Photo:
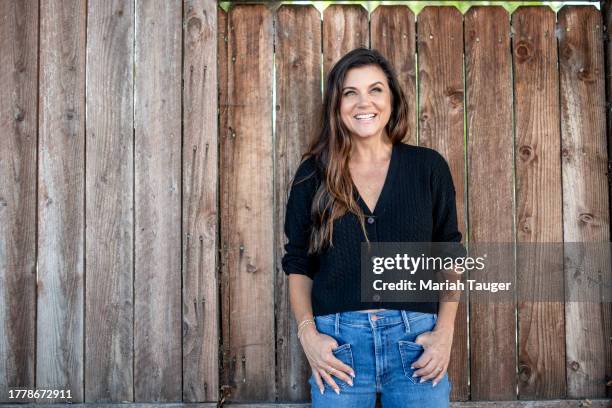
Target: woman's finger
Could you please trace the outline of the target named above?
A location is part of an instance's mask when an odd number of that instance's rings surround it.
[[[429,364],[433,357],[431,352],[429,352],[425,351],[416,361],[411,364],[411,369],[416,370],[420,369],[428,365]]]
[[[353,386],[353,382],[352,378],[345,372],[341,370],[343,370],[343,368],[339,368],[340,366],[339,364],[338,366],[332,367],[328,370],[327,369],[327,373],[331,371],[331,375],[335,377],[337,377],[352,387]],[[342,364],[350,369],[348,370],[352,369],[344,364]]]
[[[313,370],[313,375],[316,383],[319,389],[321,394],[325,393],[324,392],[324,387],[323,382],[319,373],[318,370]]]
[[[353,372],[352,368],[344,363],[340,359],[336,359],[330,363],[330,369],[328,369],[328,373],[330,370],[332,375],[347,383],[351,386],[353,386],[353,382],[351,377],[349,373]]]
[[[446,373],[447,368],[445,367],[440,370],[438,374],[433,381],[433,386],[435,387],[443,378]]]
[[[323,369],[319,369],[319,372],[324,381],[328,383],[333,390],[339,395],[340,391],[339,387],[335,382],[331,376],[327,371]]]
[[[437,368],[442,365],[438,359],[432,358],[425,366],[415,371],[416,376],[421,377],[420,382],[423,382],[429,379],[434,378],[437,373]]]

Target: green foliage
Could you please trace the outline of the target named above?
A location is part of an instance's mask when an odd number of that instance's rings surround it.
[[[570,4],[583,4],[591,5],[599,9],[599,1],[477,1],[380,1],[369,1],[353,0],[331,1],[313,1],[295,0],[293,1],[279,1],[274,3],[283,4],[312,4],[321,12],[331,4],[358,4],[363,6],[370,13],[380,5],[406,5],[417,15],[425,6],[454,6],[464,14],[471,6],[480,5],[499,5],[503,7],[511,14],[518,6],[537,5],[545,5],[550,7],[556,12],[565,5]],[[240,1],[219,1],[220,6],[226,11],[229,9],[230,4],[240,3]]]

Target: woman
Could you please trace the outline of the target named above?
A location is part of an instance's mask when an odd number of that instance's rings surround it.
[[[457,302],[413,302],[407,308],[395,309],[397,303],[361,302],[359,283],[361,242],[460,242],[462,237],[457,228],[454,186],[448,165],[440,154],[431,149],[407,145],[401,142],[407,132],[409,111],[406,99],[390,64],[375,50],[360,48],[350,52],[339,60],[328,74],[324,99],[322,129],[304,156],[292,182],[286,209],[285,232],[288,239],[282,263],[283,269],[289,277],[290,302],[298,325],[298,336],[312,369],[310,381],[313,407],[374,407],[378,391],[384,407],[448,407],[451,385],[446,371],[449,364]]]

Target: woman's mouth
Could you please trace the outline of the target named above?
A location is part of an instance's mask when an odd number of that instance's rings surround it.
[[[377,114],[373,113],[363,113],[365,114],[360,114],[354,115],[354,118],[360,122],[365,123],[373,122],[374,120],[377,116]]]

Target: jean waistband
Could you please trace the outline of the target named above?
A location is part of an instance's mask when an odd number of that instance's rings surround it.
[[[434,316],[437,320],[437,315],[435,314],[412,311],[404,310],[397,310],[385,309],[385,310],[373,312],[365,312],[353,311],[334,313],[314,317],[318,319],[334,323],[337,325],[346,324],[353,326],[370,328],[374,325],[378,327],[393,325],[404,323],[408,332],[410,329],[410,322],[414,322],[421,319]]]

